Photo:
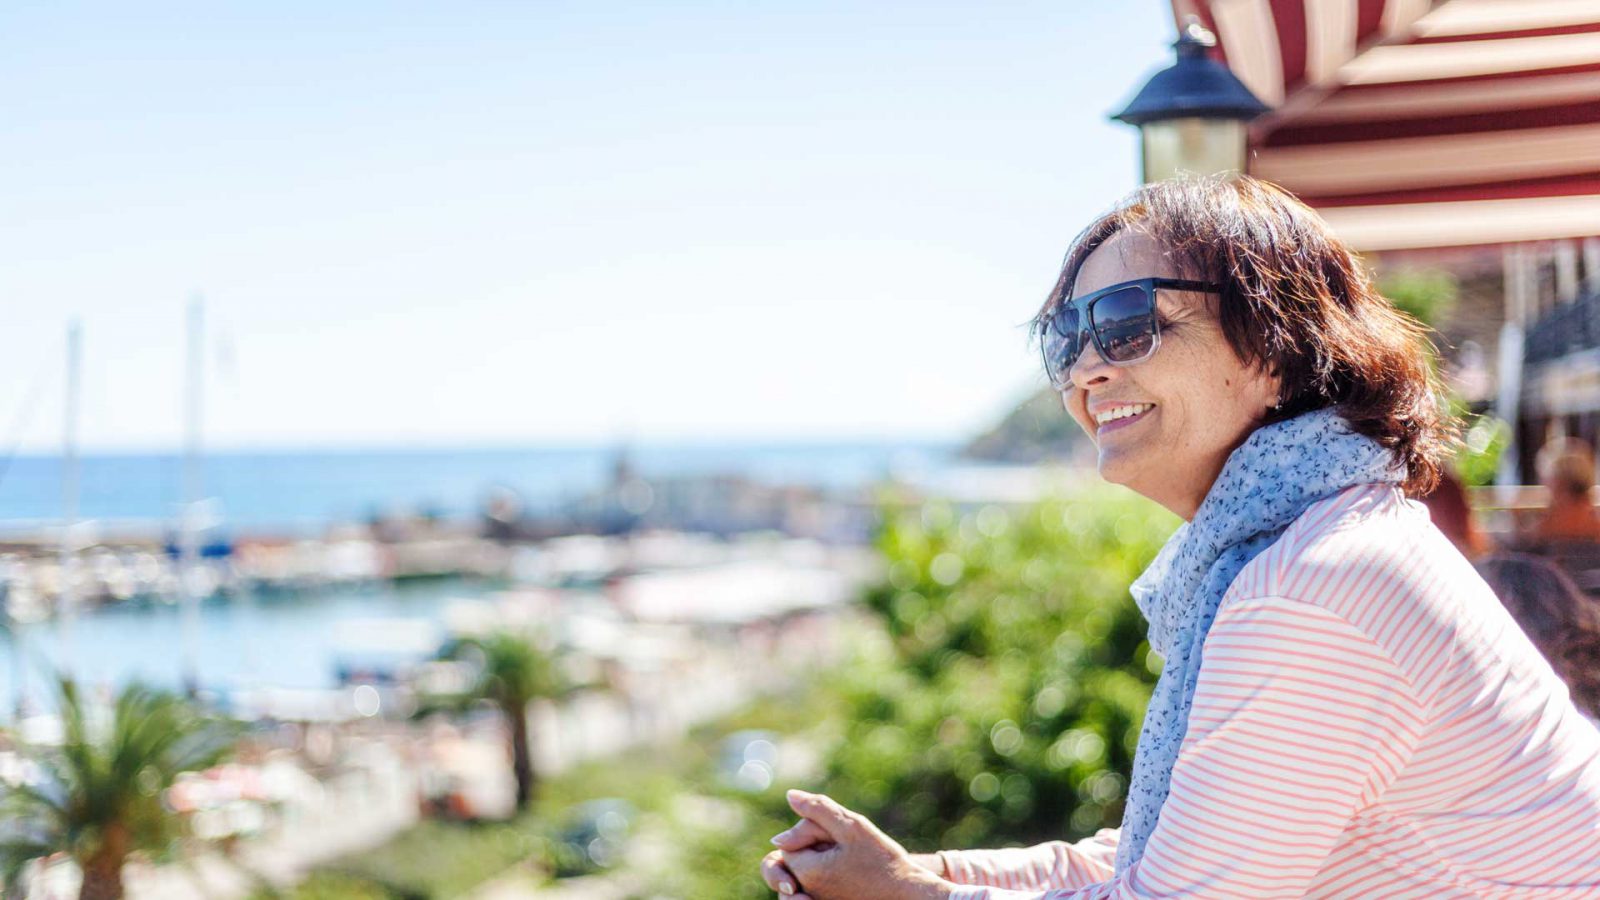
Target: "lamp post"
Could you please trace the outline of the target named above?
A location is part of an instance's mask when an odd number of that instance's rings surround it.
[[[1142,177],[1145,184],[1165,179],[1183,172],[1202,175],[1243,171],[1246,161],[1246,125],[1269,109],[1226,66],[1208,57],[1207,51],[1216,44],[1215,36],[1191,16],[1173,46],[1177,62],[1150,78],[1124,110],[1111,118],[1139,127],[1142,140]]]

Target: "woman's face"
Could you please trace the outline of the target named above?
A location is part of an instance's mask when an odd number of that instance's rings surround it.
[[[1071,369],[1069,386],[1063,391],[1063,405],[1096,444],[1100,476],[1151,498],[1186,519],[1192,518],[1230,454],[1261,422],[1278,397],[1278,379],[1241,362],[1227,342],[1218,321],[1217,295],[1163,290],[1156,293],[1161,332],[1160,346],[1149,360],[1121,368],[1104,363],[1091,341]],[[1089,255],[1077,275],[1071,295],[1080,296],[1113,284],[1148,277],[1194,277],[1179,270],[1156,241],[1137,231],[1123,231],[1112,237]],[[1131,406],[1141,409],[1136,415],[1106,422],[1102,419],[1113,410]]]

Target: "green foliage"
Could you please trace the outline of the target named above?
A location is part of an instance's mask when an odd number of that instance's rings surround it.
[[[1023,842],[1085,834],[1119,822],[1126,781],[1151,683],[1144,623],[1126,590],[1177,523],[1170,513],[1116,489],[1100,488],[1019,511],[990,506],[964,515],[939,504],[890,514],[878,542],[888,566],[887,578],[867,592],[866,602],[889,634],[888,651],[864,663],[847,686],[848,725],[829,762],[825,790],[916,850]]]
[[[1401,269],[1383,276],[1379,284],[1379,291],[1399,309],[1432,328],[1437,328],[1453,309],[1460,291],[1455,276],[1447,271],[1427,269]]]
[[[444,656],[470,661],[476,671],[476,681],[468,694],[494,702],[506,719],[511,764],[516,784],[515,803],[518,810],[525,810],[531,802],[536,778],[529,745],[527,707],[533,699],[559,697],[569,689],[555,652],[524,634],[502,629],[483,636],[462,639],[445,648]],[[423,706],[434,707],[438,701],[431,698]]]
[[[183,820],[164,805],[162,796],[180,773],[205,769],[229,756],[239,735],[234,724],[211,717],[181,697],[136,684],[124,688],[108,711],[89,705],[72,679],[59,679],[59,704],[64,734],[61,746],[24,748],[27,755],[45,773],[42,784],[11,786],[0,800],[0,822],[4,822],[4,840],[0,848],[7,883],[11,883],[28,860],[55,852],[67,852],[83,866],[96,857],[118,869],[127,852],[142,852],[156,856],[168,853],[183,833]]]
[[[282,892],[266,888],[257,890],[250,895],[250,900],[281,900],[286,897],[295,900],[392,900],[396,895],[382,885],[357,876],[327,871],[318,871],[288,892]]]
[[[475,696],[490,700],[503,708],[524,707],[534,699],[559,696],[567,688],[557,665],[556,656],[524,635],[508,631],[495,631],[483,636],[461,639],[445,649],[444,655],[451,658],[463,659],[474,665],[479,677],[471,692]]]
[[[658,890],[650,896],[768,900],[774,896],[759,876],[759,861],[773,849],[768,838],[792,826],[796,820],[785,799],[785,789],[796,786],[780,779],[764,791],[745,794],[719,783],[715,773],[716,754],[723,738],[735,731],[752,729],[776,732],[786,753],[803,755],[838,741],[842,701],[829,675],[814,680],[802,690],[770,697],[698,731],[679,757],[677,795],[671,804],[658,807],[673,840],[672,857],[649,877]]]
[[[1500,459],[1509,445],[1511,437],[1511,428],[1505,421],[1488,415],[1482,415],[1473,420],[1467,429],[1464,438],[1455,458],[1455,469],[1466,486],[1486,486],[1494,483]]]
[[[387,897],[420,900],[460,896],[515,865],[544,856],[548,840],[529,820],[520,819],[502,823],[421,822],[381,847],[345,858],[319,873],[322,882],[299,886],[291,896],[296,900],[312,900],[320,894],[308,892],[308,887],[325,892],[320,896],[339,897]]]
[[[709,770],[713,744],[725,731],[707,732],[692,744],[635,750],[614,758],[582,764],[547,780],[533,809],[507,822],[422,821],[381,846],[337,859],[318,869],[308,880],[281,894],[263,892],[257,900],[280,897],[292,900],[367,900],[371,898],[414,900],[463,896],[481,884],[520,865],[536,872],[552,872],[560,868],[562,850],[557,833],[572,808],[585,801],[608,796],[626,800],[642,811],[656,812],[667,809],[675,798],[704,782],[701,773]]]
[[[760,877],[759,866],[763,857],[773,849],[768,838],[794,825],[796,819],[778,790],[760,796],[727,800],[726,814],[718,816],[681,815],[674,821],[676,849],[680,862],[658,873],[656,882],[662,890],[652,896],[724,898],[728,900],[770,900],[774,895]]]

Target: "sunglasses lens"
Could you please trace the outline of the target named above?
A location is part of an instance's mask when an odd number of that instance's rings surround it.
[[[1094,301],[1092,316],[1095,331],[1108,362],[1125,363],[1143,359],[1151,353],[1155,344],[1157,331],[1152,296],[1142,288],[1134,286],[1103,295]]]
[[[1084,335],[1079,307],[1070,303],[1062,303],[1049,318],[1041,340],[1045,368],[1052,384],[1059,386],[1066,381],[1067,371],[1080,352]]]

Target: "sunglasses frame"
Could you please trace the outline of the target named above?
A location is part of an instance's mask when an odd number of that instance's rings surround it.
[[[1065,298],[1040,319],[1040,351],[1048,379],[1052,385],[1061,388],[1070,384],[1068,373],[1088,343],[1081,343],[1073,359],[1057,369],[1049,357],[1049,339],[1052,332],[1071,339],[1055,328],[1055,320],[1063,306],[1072,305],[1080,309],[1079,338],[1086,329],[1098,354],[1107,364],[1120,367],[1135,365],[1149,359],[1159,349],[1161,332],[1157,310],[1156,290],[1165,289],[1220,294],[1222,286],[1215,283],[1184,279],[1149,277],[1114,284],[1077,298]],[[1141,288],[1149,308],[1152,341],[1149,350],[1137,358],[1123,361],[1112,360],[1107,354],[1093,316],[1095,304],[1103,297],[1133,287]]]

